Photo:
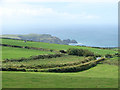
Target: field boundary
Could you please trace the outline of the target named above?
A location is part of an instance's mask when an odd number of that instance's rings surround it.
[[[71,63],[57,64],[43,65],[29,66],[28,67],[24,65],[19,66],[15,66],[15,69],[16,68],[25,68],[32,69],[37,68],[41,69],[50,68],[60,67],[69,66],[77,65],[85,63],[91,61],[91,59],[84,59],[84,60],[77,62]],[[14,66],[10,66],[10,67],[14,67]]]
[[[52,49],[39,48],[33,47],[24,46],[12,45],[4,44],[0,44],[0,46],[10,47],[19,48],[31,49],[35,50],[46,51],[54,52],[58,53],[59,52]]]
[[[11,62],[20,62],[30,60],[35,60],[39,59],[52,58],[61,57],[66,55],[64,54],[44,54],[46,55],[42,55],[32,56],[28,58],[24,58],[16,59],[7,59],[1,62],[4,62],[2,63]]]
[[[105,58],[101,58],[101,59],[96,60],[84,63],[85,64],[74,65],[70,66],[58,67],[53,68],[41,69],[31,69],[17,68],[2,68],[2,71],[18,71],[31,72],[77,72],[86,70],[96,66],[98,63],[105,60]]]

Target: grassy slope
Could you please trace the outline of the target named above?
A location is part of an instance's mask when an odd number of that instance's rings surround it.
[[[117,88],[118,84],[118,67],[116,66],[108,65],[102,64],[104,65],[99,65],[95,67],[85,71],[76,73],[51,73],[33,72],[3,72],[3,87],[6,88],[98,88]],[[13,40],[3,39],[3,43],[7,44],[16,45],[26,46],[39,47],[53,49],[60,50],[60,49],[64,50],[63,49],[67,50],[69,48],[79,48],[88,49],[92,51],[96,52],[103,55],[109,53],[113,54],[114,53],[118,51],[108,50],[103,50],[92,48],[84,47],[70,46],[66,45],[52,44],[37,42],[29,42],[25,43],[22,41],[17,40]],[[20,57],[24,55],[23,50],[22,49],[21,55],[17,55],[20,56]],[[11,54],[11,49],[10,51],[7,49],[6,51],[8,52],[9,51],[8,56]],[[12,49],[14,53],[16,54],[15,50]],[[13,56],[16,57],[16,55]],[[28,49],[27,52],[28,54]],[[4,49],[3,51],[5,51]],[[5,53],[4,54],[5,56]]]
[[[2,39],[2,43],[5,44],[13,45],[26,46],[33,47],[44,48],[49,49],[62,50],[67,50],[69,48],[76,48],[87,49],[99,54],[105,55],[106,54],[113,54],[117,52],[118,51],[108,50],[104,50],[92,48],[86,47],[73,46],[65,45],[54,44],[39,42],[31,42],[29,41],[25,43],[24,41],[20,40],[16,40],[6,39]]]
[[[53,52],[42,51],[36,50],[30,50],[22,48],[18,48],[8,47],[2,47],[2,59],[4,59],[9,58],[7,59],[13,58],[17,58],[15,59],[23,57],[28,57],[37,55],[46,54],[53,54]]]
[[[106,60],[101,63],[105,63],[104,64],[117,65],[118,67],[118,57],[113,56],[115,57],[109,59],[109,58]]]
[[[117,66],[105,65],[97,65],[97,66],[93,68],[82,72],[74,73],[52,73],[34,72],[3,72],[3,88],[117,88],[118,86],[118,68]]]

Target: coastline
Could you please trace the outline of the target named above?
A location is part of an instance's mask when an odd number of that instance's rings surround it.
[[[76,46],[81,46],[88,47],[101,48],[118,48],[118,46],[100,46],[92,45],[88,45],[81,43],[69,43],[69,45]]]

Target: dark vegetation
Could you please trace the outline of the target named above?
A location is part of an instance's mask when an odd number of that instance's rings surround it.
[[[108,58],[112,58],[114,57],[110,54],[106,54],[105,57]]]
[[[90,56],[94,56],[94,53],[88,50],[83,49],[85,50],[82,49],[79,49],[71,48],[67,50],[67,52],[70,56],[71,55],[83,56],[87,57]]]

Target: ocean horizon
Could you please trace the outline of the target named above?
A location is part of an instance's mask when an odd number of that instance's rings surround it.
[[[56,28],[47,27],[43,28],[39,27],[40,28],[35,28],[33,29],[29,27],[30,28],[23,27],[19,28],[15,27],[17,28],[10,28],[4,27],[3,30],[2,34],[28,34],[32,33],[39,34],[49,34],[53,36],[57,37],[63,40],[64,39],[72,39],[77,41],[78,43],[78,44],[87,46],[102,47],[118,47],[118,27],[113,25],[109,26],[92,26],[94,25],[90,26],[91,25],[86,26],[70,25],[72,26],[67,26]],[[7,32],[10,31],[12,32]]]

